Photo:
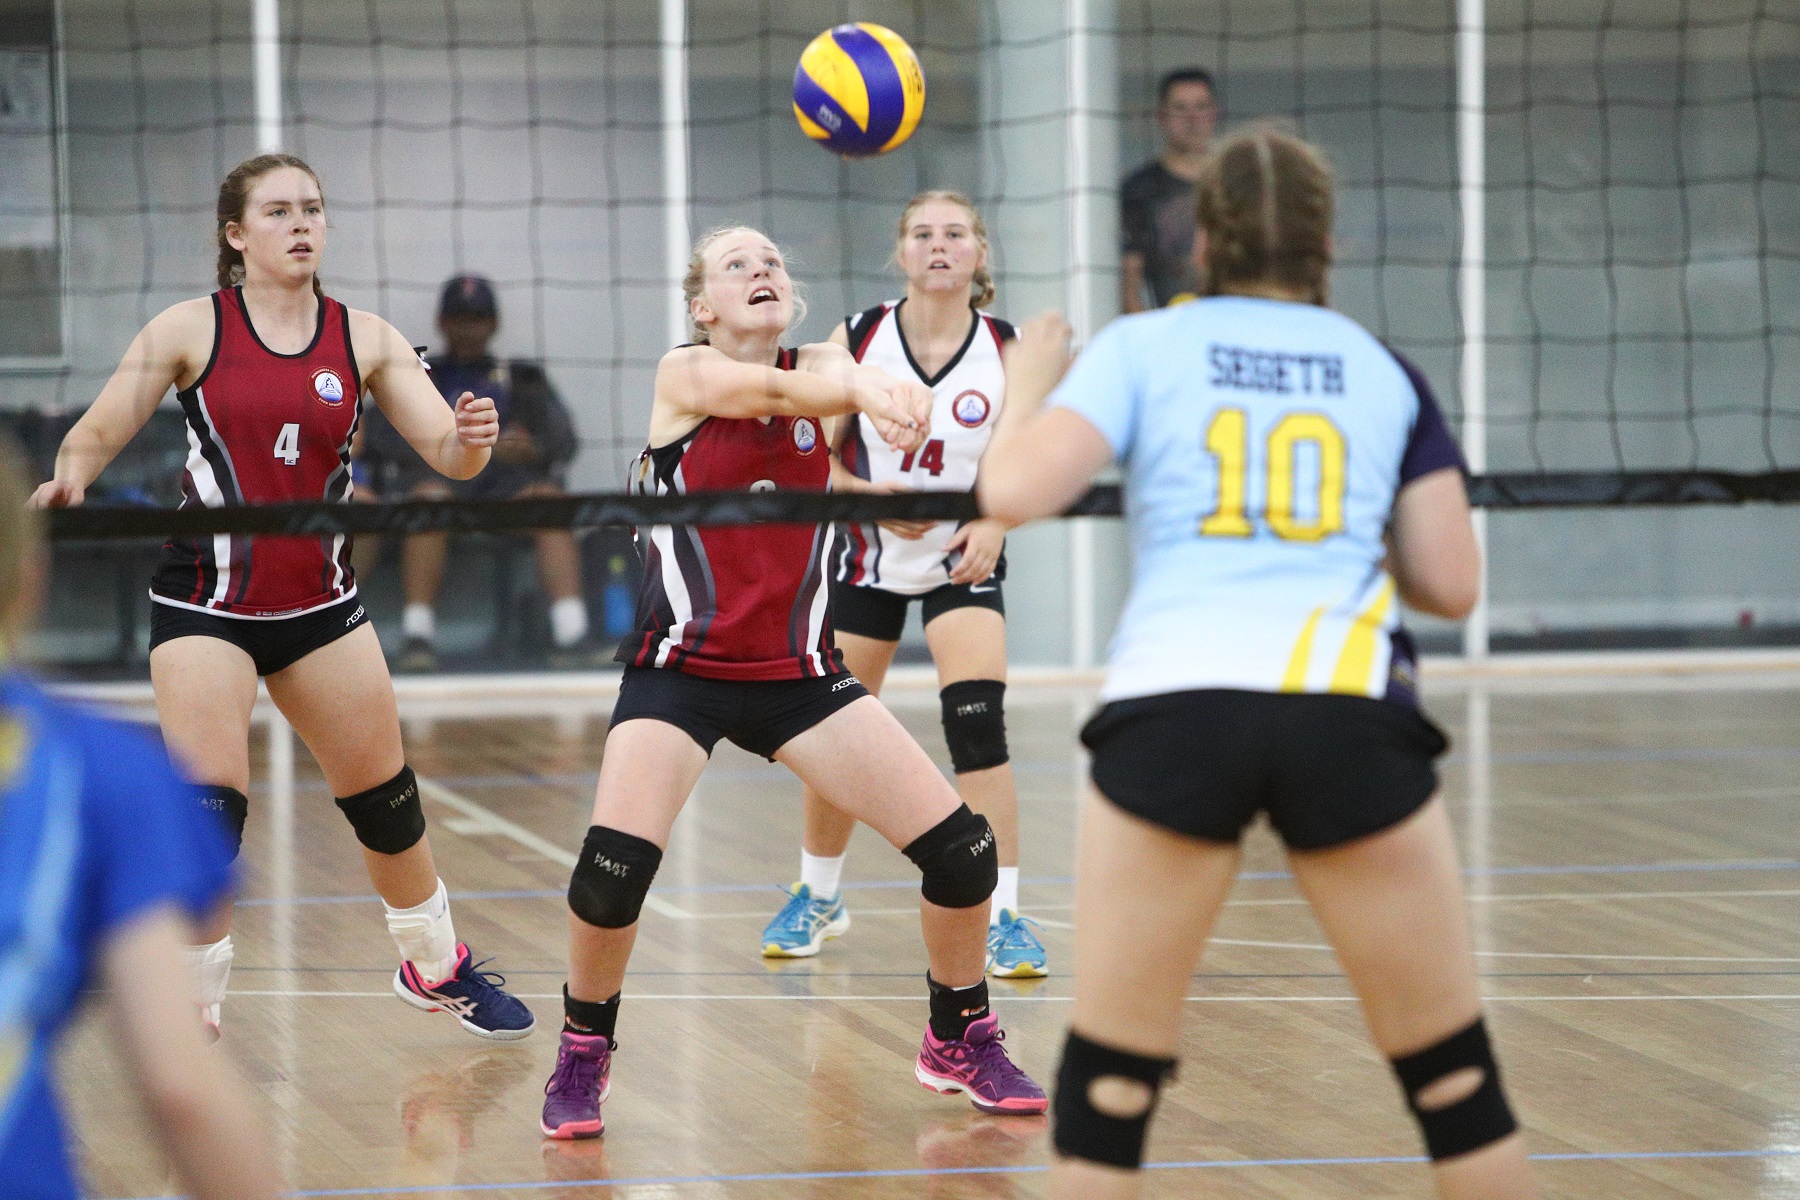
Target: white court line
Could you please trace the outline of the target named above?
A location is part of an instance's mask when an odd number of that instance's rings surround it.
[[[1784,897],[1800,897],[1800,889],[1743,889],[1739,890],[1686,890],[1658,891],[1470,894],[1465,898],[1471,903],[1492,904],[1518,902],[1709,898]],[[1301,896],[1263,899],[1234,899],[1226,902],[1227,907],[1301,906],[1310,903]],[[1071,905],[1042,905],[1033,908],[1066,909]]]
[[[578,858],[575,854],[433,780],[417,776],[416,782],[422,796],[453,809],[477,823],[476,828],[503,836],[519,845],[571,870],[575,867]],[[692,914],[652,894],[645,897],[644,907],[661,915],[678,919],[690,919]]]
[[[1800,957],[1710,956],[1694,956],[1560,952],[1528,952],[1474,951],[1476,957],[1521,958],[1596,961],[1789,964],[1800,963]],[[1212,938],[1207,944],[1332,953],[1334,949],[1328,945],[1240,939]]]
[[[1687,890],[1657,891],[1470,894],[1466,899],[1471,903],[1494,904],[1520,902],[1741,898],[1767,897],[1780,898],[1800,898],[1800,889],[1742,889],[1738,890]],[[1052,928],[1073,929],[1071,923],[1031,915],[1046,912],[1069,912],[1075,907],[1069,903],[1030,904],[1025,915],[1039,924]],[[692,920],[767,919],[769,909],[684,913],[685,918]],[[1232,899],[1225,902],[1225,907],[1307,906],[1309,902],[1302,896],[1262,899]],[[855,907],[853,917],[896,916],[917,916],[918,907],[888,908]]]
[[[1788,994],[1542,995],[1518,996],[1484,995],[1484,1003],[1542,1003],[1607,1001],[1632,1002],[1800,1001],[1800,993]],[[631,1002],[650,1001],[791,1002],[796,1003],[917,1002],[923,998],[920,994],[874,995],[692,994],[630,994],[623,998]],[[1189,1003],[1356,1003],[1356,996],[1245,996],[1184,996]],[[231,990],[228,995],[234,998],[263,997],[292,998],[392,998],[393,991],[327,991]],[[1073,996],[1004,995],[1002,1004],[1073,1002]],[[547,1001],[563,999],[561,993],[514,993],[517,999]]]

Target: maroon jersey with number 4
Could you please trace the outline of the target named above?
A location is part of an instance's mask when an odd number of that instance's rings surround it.
[[[182,508],[347,499],[351,497],[350,447],[360,416],[361,382],[351,345],[348,310],[336,300],[321,298],[315,335],[306,350],[288,356],[267,349],[254,329],[238,287],[213,293],[215,332],[212,358],[195,383],[177,393],[187,424],[189,452],[184,472]],[[219,535],[168,542],[150,588],[153,601],[253,620],[293,616],[346,598],[355,591],[348,536]]]
[[[825,567],[832,545],[831,525],[761,525],[745,526],[659,525],[637,532],[645,570],[637,611],[638,631],[626,636],[615,658],[629,665],[672,669],[696,676],[733,680],[790,680],[842,673],[828,621]],[[805,417],[730,419],[711,416],[677,442],[646,449],[634,463],[632,491],[650,495],[707,491],[828,490],[830,457],[819,420]],[[783,349],[776,365],[793,370],[798,353]]]

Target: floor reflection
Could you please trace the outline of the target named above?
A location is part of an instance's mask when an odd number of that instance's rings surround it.
[[[500,1104],[507,1094],[532,1074],[534,1058],[529,1050],[516,1046],[486,1046],[466,1052],[454,1068],[427,1070],[411,1078],[400,1101],[400,1119],[406,1136],[402,1159],[406,1180],[413,1185],[447,1185],[456,1183],[464,1154],[474,1147],[477,1120]]]
[[[921,1166],[940,1171],[1019,1167],[1041,1144],[1049,1129],[1047,1116],[997,1116],[973,1115],[933,1123],[918,1133],[915,1144]],[[938,1200],[1009,1200],[1016,1195],[1016,1174],[995,1171],[988,1173],[931,1175],[927,1195]]]

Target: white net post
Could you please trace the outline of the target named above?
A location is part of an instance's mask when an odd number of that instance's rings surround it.
[[[660,21],[661,140],[663,180],[665,247],[665,268],[669,284],[667,347],[687,342],[687,308],[682,296],[682,283],[692,248],[688,216],[690,184],[688,119],[689,107],[687,25],[686,0],[661,0]]]
[[[253,0],[252,24],[254,92],[258,151],[264,153],[281,151],[283,143],[279,0]]]
[[[1091,19],[1090,0],[1067,0],[1068,95],[1066,167],[1070,226],[1070,269],[1068,275],[1068,318],[1078,344],[1085,344],[1092,332],[1092,277],[1094,273],[1091,233],[1090,29]],[[1071,642],[1071,666],[1078,671],[1091,668],[1095,662],[1095,533],[1091,517],[1068,520]]]
[[[1457,129],[1461,223],[1461,254],[1459,280],[1462,332],[1460,387],[1463,413],[1462,444],[1470,471],[1481,474],[1487,466],[1486,199],[1485,0],[1458,0],[1457,77]],[[1476,510],[1474,520],[1481,563],[1481,594],[1463,629],[1464,655],[1471,661],[1486,659],[1489,650],[1488,547],[1488,516],[1485,510]]]

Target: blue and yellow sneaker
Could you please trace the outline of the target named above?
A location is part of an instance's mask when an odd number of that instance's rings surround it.
[[[997,923],[990,926],[987,942],[987,972],[995,977],[1008,978],[1040,978],[1047,975],[1047,957],[1045,949],[1031,928],[1035,923],[1009,909],[1001,909]]]
[[[395,993],[408,1004],[427,1012],[445,1011],[456,1017],[465,1030],[489,1040],[515,1040],[529,1035],[535,1023],[532,1013],[520,1000],[503,990],[504,976],[480,970],[487,960],[475,963],[467,945],[458,943],[455,969],[450,977],[433,983],[424,979],[410,961],[403,961],[392,982]]]
[[[829,900],[815,900],[808,884],[798,882],[791,888],[788,901],[768,924],[762,934],[762,954],[769,958],[797,958],[817,955],[825,939],[838,937],[850,928],[850,916],[840,896]]]

